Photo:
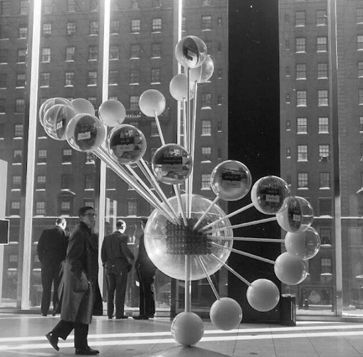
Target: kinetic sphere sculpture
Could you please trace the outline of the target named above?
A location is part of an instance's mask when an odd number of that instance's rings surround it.
[[[171,277],[185,281],[185,311],[175,317],[170,330],[176,341],[183,345],[193,345],[203,337],[203,323],[199,316],[191,311],[191,281],[207,278],[217,300],[210,309],[211,322],[218,328],[226,330],[236,328],[242,320],[242,309],[236,301],[227,297],[220,297],[210,277],[223,266],[248,285],[246,297],[252,308],[262,312],[269,311],[277,306],[280,296],[277,286],[270,280],[260,279],[250,282],[233,270],[226,262],[231,252],[272,264],[276,275],[283,283],[294,285],[302,282],[308,274],[306,261],[317,254],[320,244],[319,235],[311,226],[314,217],[310,203],[302,197],[292,196],[285,180],[275,176],[262,177],[253,184],[249,169],[241,161],[227,160],[217,165],[211,173],[210,185],[216,196],[213,201],[192,192],[197,94],[198,84],[207,82],[213,74],[214,66],[213,59],[208,55],[205,43],[199,37],[187,36],[178,42],[175,49],[176,60],[184,67],[184,72],[173,77],[169,86],[172,97],[183,104],[183,144],[165,143],[158,117],[165,110],[166,101],[162,93],[154,89],[147,90],[140,96],[139,106],[144,115],[155,119],[162,145],[154,154],[150,168],[143,158],[147,145],[144,134],[136,127],[123,123],[127,111],[118,100],[107,100],[98,108],[98,118],[91,103],[81,97],[71,102],[63,98],[52,98],[45,101],[39,109],[39,120],[48,135],[55,140],[66,140],[74,150],[93,153],[106,163],[113,171],[155,208],[149,218],[145,228],[145,247],[150,258],[159,270]],[[287,233],[285,239],[233,237],[233,229],[262,223],[276,221]],[[233,241],[240,241],[285,243],[286,250],[275,261],[232,248]],[[231,225],[229,218],[252,207],[271,217],[255,221]],[[243,199],[250,191],[251,203],[229,214],[225,214],[217,204],[218,200],[233,201]],[[173,186],[175,196],[167,198],[160,186],[159,182]],[[136,166],[142,172],[143,178],[135,171]],[[180,184],[185,184],[185,192],[181,193]]]

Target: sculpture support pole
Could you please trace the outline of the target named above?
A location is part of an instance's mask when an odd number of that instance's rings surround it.
[[[181,198],[180,193],[179,185],[175,184],[173,186],[176,196],[178,204],[179,210],[183,220],[184,226],[187,226],[187,223],[185,213],[183,209],[182,202]]]
[[[185,312],[190,312],[191,310],[191,282],[190,277],[191,273],[190,268],[191,270],[191,256],[189,255],[185,255],[185,302],[184,300],[185,306]]]
[[[203,261],[202,258],[203,257],[198,256],[198,261],[204,273],[205,274],[209,284],[217,300],[221,299],[220,298],[220,297],[210,277],[210,276],[207,271]]]
[[[211,203],[207,209],[202,215],[196,223],[193,228],[193,230],[197,229],[200,224],[205,216],[208,214],[212,207],[216,204],[219,199],[219,198],[218,194],[213,201],[212,203],[211,201]]]
[[[154,112],[154,116],[156,123],[158,131],[161,141],[162,145],[165,145],[165,142],[162,130],[161,128],[159,119],[155,111]]]

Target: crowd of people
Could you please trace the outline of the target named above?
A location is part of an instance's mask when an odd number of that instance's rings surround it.
[[[88,328],[94,315],[103,315],[103,301],[98,282],[98,236],[95,231],[96,215],[94,208],[89,206],[79,208],[79,222],[68,236],[66,229],[67,223],[64,217],[57,218],[54,227],[43,231],[38,242],[37,250],[41,267],[42,292],[41,307],[41,314],[46,317],[50,312],[50,304],[52,300],[52,315],[60,314],[60,320],[52,330],[45,335],[53,349],[59,351],[58,338],[65,340],[74,329],[74,339],[75,355],[97,355],[99,351],[91,348],[88,344]],[[154,281],[156,268],[148,257],[144,243],[144,233],[141,234],[136,258],[128,246],[128,237],[125,233],[126,229],[126,222],[120,219],[116,224],[116,230],[111,234],[105,236],[101,246],[101,257],[107,289],[107,319],[127,319],[124,309],[128,274],[135,265],[140,290],[139,305],[139,315],[132,317],[137,320],[147,320],[155,316]],[[143,219],[140,223],[143,232],[147,219]]]

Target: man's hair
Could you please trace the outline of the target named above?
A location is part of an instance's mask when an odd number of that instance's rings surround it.
[[[79,217],[84,216],[87,211],[90,210],[94,210],[94,208],[90,206],[84,206],[80,208],[78,212],[79,216]]]
[[[147,225],[146,224],[148,220],[148,218],[141,218],[141,221],[143,225]]]
[[[124,228],[122,227],[126,226],[126,222],[122,220],[118,220],[116,223],[116,228],[119,229]]]
[[[65,218],[63,217],[58,217],[55,222],[56,225],[58,225],[62,224],[65,220]]]

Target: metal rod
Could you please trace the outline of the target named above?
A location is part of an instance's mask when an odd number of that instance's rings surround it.
[[[195,225],[194,224],[193,230],[196,230],[204,218],[209,212],[214,205],[218,202],[219,198],[218,194],[213,201],[212,201],[207,209],[198,220]]]
[[[226,263],[222,261],[222,260],[212,253],[211,256],[222,264],[223,264],[224,267],[232,273],[243,282],[247,285],[250,286],[251,286],[251,283],[244,278],[239,274],[232,268]]]
[[[212,239],[227,240],[243,241],[260,242],[267,242],[278,243],[282,243],[286,240],[282,239],[264,238],[244,237],[240,237],[226,236],[228,237],[222,236],[209,236],[207,237]]]
[[[162,130],[161,128],[159,119],[155,111],[154,112],[154,116],[156,123],[158,131],[161,141],[162,145],[165,145],[165,142]]]
[[[204,273],[205,274],[209,284],[217,300],[221,299],[220,298],[220,297],[210,277],[210,276],[207,271],[203,261],[202,258],[203,257],[198,256],[197,259],[199,260],[197,260],[201,267]]]
[[[182,206],[182,202],[181,198],[179,185],[175,184],[173,186],[175,194],[177,199],[179,210],[183,220],[184,226],[187,226],[187,223],[185,213]]]
[[[275,263],[274,261],[269,259],[265,258],[249,253],[232,248],[221,245],[214,242],[211,242],[211,244],[220,248],[227,249],[231,251],[232,252],[245,256],[258,260],[274,265]]]
[[[191,274],[190,260],[191,256],[189,255],[185,255],[185,299],[184,303],[185,307],[185,312],[190,312],[191,310],[191,287],[190,272]]]

